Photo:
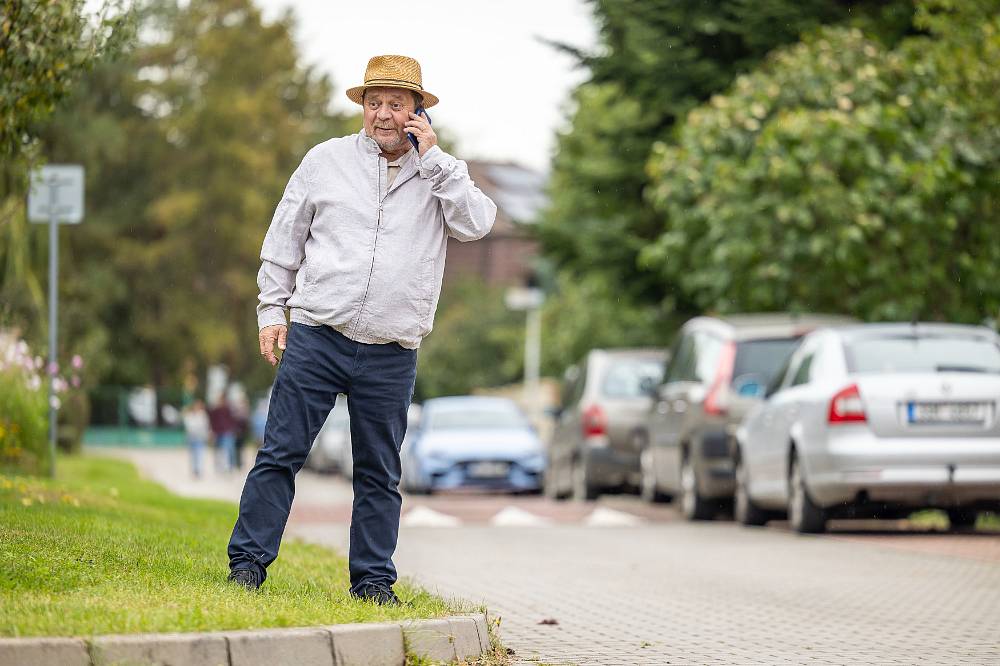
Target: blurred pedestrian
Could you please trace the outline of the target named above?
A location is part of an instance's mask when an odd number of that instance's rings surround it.
[[[242,469],[243,465],[242,452],[250,433],[250,404],[245,392],[241,389],[237,391],[232,391],[229,398],[229,404],[234,424],[234,464],[236,469]]]
[[[209,410],[208,415],[216,444],[216,467],[219,472],[228,473],[235,469],[235,436],[236,424],[231,410],[223,393],[213,407]]]
[[[184,408],[182,415],[186,438],[188,445],[193,476],[199,479],[202,475],[202,465],[203,455],[207,444],[212,436],[212,432],[204,404],[200,399],[195,398],[191,404]]]
[[[284,351],[273,387],[263,445],[247,478],[228,550],[232,581],[251,589],[258,589],[277,554],[294,493],[294,480],[339,393],[347,393],[353,449],[353,503],[349,557],[351,595],[380,604],[399,604],[392,587],[398,577],[391,558],[396,547],[401,506],[399,453],[415,383],[417,348],[431,329],[443,277],[448,237],[468,242],[486,236],[495,221],[496,205],[471,182],[466,164],[441,150],[425,110],[439,101],[422,87],[421,66],[412,58],[390,55],[370,59],[363,85],[348,89],[347,98],[363,107],[364,128],[355,135],[327,140],[310,150],[290,179],[264,239],[258,276],[259,295],[258,316],[260,353],[274,367],[274,344]],[[286,307],[290,309],[291,331],[286,327]]]

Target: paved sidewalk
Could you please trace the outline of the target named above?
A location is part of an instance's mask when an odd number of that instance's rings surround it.
[[[483,600],[503,617],[502,634],[522,659],[539,658],[546,663],[609,664],[1000,664],[1000,565],[967,559],[912,554],[819,537],[802,537],[774,530],[742,530],[730,524],[675,525],[603,529],[576,527],[522,528],[402,529],[396,560],[402,572],[417,572],[416,579],[443,594]],[[298,535],[341,548],[347,539],[344,527],[296,527]],[[558,625],[538,624],[552,618]]]
[[[778,527],[750,530],[727,523],[689,524],[665,518],[672,510],[659,508],[656,513],[618,497],[596,503],[547,506],[537,498],[471,499],[472,505],[450,497],[403,501],[405,510],[429,509],[458,520],[403,527],[395,560],[401,573],[444,595],[484,602],[503,618],[502,636],[523,663],[584,664],[1000,664],[1000,559],[995,557],[1000,535],[912,535],[846,533],[829,537],[800,537]],[[290,531],[304,539],[346,550],[348,534],[344,511],[350,500],[350,488],[341,479],[300,474]],[[242,478],[190,483],[170,478],[166,454],[128,453],[141,467],[176,491],[238,499]],[[532,527],[498,526],[487,514],[504,506],[508,516],[534,515],[549,519]],[[608,510],[641,518],[629,527],[616,527],[586,518]]]

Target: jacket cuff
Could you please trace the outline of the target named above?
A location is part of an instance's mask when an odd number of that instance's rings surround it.
[[[260,330],[268,326],[279,325],[287,326],[287,322],[284,308],[277,306],[270,306],[258,312],[258,325]]]
[[[420,175],[425,178],[431,177],[440,167],[444,167],[448,160],[453,158],[442,150],[439,146],[435,145],[428,150],[423,156],[419,158],[418,170]]]

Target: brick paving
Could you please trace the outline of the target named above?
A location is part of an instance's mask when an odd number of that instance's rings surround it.
[[[1000,664],[1000,566],[995,562],[904,552],[823,537],[802,537],[777,530],[745,530],[729,524],[690,525],[677,522],[631,528],[590,528],[571,526],[536,528],[403,528],[395,561],[402,573],[443,594],[484,602],[502,618],[502,635],[524,664],[535,658],[549,664],[962,664]],[[301,525],[295,531],[307,539],[343,547],[347,531],[341,526]],[[558,625],[538,624],[552,618]]]
[[[886,522],[862,529],[851,527],[832,536],[806,537],[791,534],[779,524],[763,529],[744,529],[729,523],[689,524],[677,520],[671,508],[647,507],[627,498],[608,498],[597,504],[552,505],[539,498],[445,498],[406,499],[405,507],[425,506],[459,517],[458,527],[403,527],[395,560],[400,573],[444,595],[484,603],[502,619],[502,634],[521,664],[983,664],[1000,664],[1000,535],[895,532],[899,527]],[[351,490],[339,479],[302,474],[290,529],[298,537],[344,549],[348,535],[344,517]],[[546,527],[497,527],[485,524],[492,512],[511,505],[552,519]],[[596,527],[582,522],[597,506],[635,514],[643,520],[632,527]],[[162,458],[152,463],[141,455],[136,459],[142,469],[159,468],[158,479],[180,492],[191,492],[190,483],[171,483]]]

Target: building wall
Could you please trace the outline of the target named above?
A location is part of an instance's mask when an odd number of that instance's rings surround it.
[[[497,219],[491,232],[483,239],[464,243],[452,238],[448,239],[446,266],[444,278],[445,287],[461,279],[476,276],[491,286],[524,285],[530,274],[534,258],[539,254],[539,245],[529,236],[529,227],[516,223],[502,207],[498,207]],[[489,162],[468,161],[470,175],[478,187],[496,202],[502,197],[493,196],[499,187],[489,177]]]

